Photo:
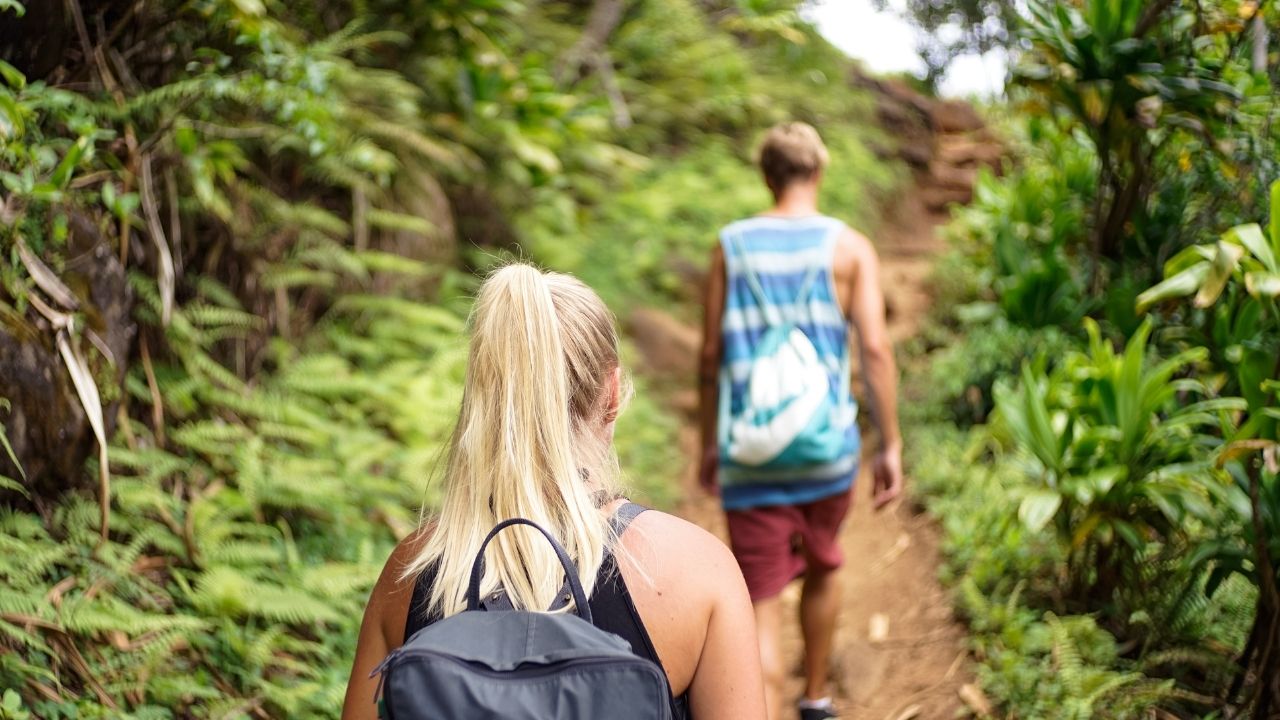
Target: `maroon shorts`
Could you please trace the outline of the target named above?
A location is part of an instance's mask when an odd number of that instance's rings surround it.
[[[788,583],[810,570],[825,571],[835,570],[843,564],[843,555],[838,540],[838,532],[851,504],[853,491],[851,489],[833,496],[802,505],[769,506],[726,511],[731,547],[745,579],[752,602],[777,596]]]

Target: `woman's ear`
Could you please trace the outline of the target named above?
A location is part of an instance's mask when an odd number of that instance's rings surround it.
[[[612,425],[616,420],[620,411],[622,387],[621,367],[617,366],[610,372],[607,391],[607,404],[605,409],[604,420],[607,425]]]

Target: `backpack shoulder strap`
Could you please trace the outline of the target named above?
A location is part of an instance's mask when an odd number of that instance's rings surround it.
[[[609,525],[615,538],[620,538],[634,520],[641,514],[650,509],[642,505],[628,501],[617,510],[609,519]],[[480,600],[481,608],[487,611],[513,610],[514,606],[507,594],[501,588]],[[570,585],[567,579],[558,594],[556,602],[549,609],[553,611],[568,605],[564,598],[570,595]],[[612,553],[611,548],[607,548],[605,552],[606,560]]]
[[[614,536],[620,538],[633,521],[641,514],[649,510],[649,508],[633,502],[628,501],[617,510],[609,520],[609,524],[613,532]]]
[[[803,312],[803,306],[808,303],[818,278],[824,271],[830,272],[831,268],[825,262],[817,262],[809,269],[801,285],[792,309],[798,313]],[[822,248],[828,263],[833,261],[833,256],[836,240],[840,231],[847,226],[841,221],[832,221],[822,243]]]
[[[776,327],[784,324],[784,319],[779,317],[777,309],[769,303],[757,275],[751,266],[746,250],[742,247],[740,231],[735,230],[731,232],[726,232],[723,237],[728,256],[732,255],[740,265],[740,270],[747,283],[749,289],[756,300],[762,315],[769,326]]]

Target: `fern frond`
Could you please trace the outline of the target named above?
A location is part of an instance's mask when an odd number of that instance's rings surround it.
[[[1077,697],[1083,695],[1084,662],[1066,624],[1052,613],[1047,613],[1045,619],[1049,626],[1052,640],[1052,654],[1060,681],[1069,697]]]

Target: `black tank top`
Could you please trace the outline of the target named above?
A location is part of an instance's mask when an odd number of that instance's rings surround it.
[[[661,660],[641,619],[612,553],[606,553],[597,576],[594,593],[588,602],[596,627],[619,636],[628,642],[635,654],[662,666]],[[436,569],[434,565],[425,569],[415,582],[405,628],[405,642],[418,631],[441,619],[439,613],[428,611],[429,598],[435,581]],[[635,517],[648,509],[634,503],[627,503],[616,512],[610,522],[619,538]],[[689,720],[688,697],[687,693],[671,698],[672,720]]]

